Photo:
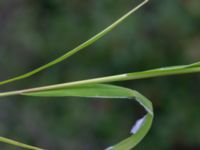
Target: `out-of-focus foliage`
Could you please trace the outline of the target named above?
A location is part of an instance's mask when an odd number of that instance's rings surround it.
[[[191,63],[200,60],[200,0],[153,0],[110,34],[91,47],[54,67],[25,80],[0,87],[0,91],[18,89],[62,82],[135,71],[164,66]],[[104,0],[88,0],[84,1],[78,0],[28,0],[0,0],[0,79],[3,80],[26,72],[48,62],[73,48],[99,31],[137,4],[140,1]],[[10,97],[0,99],[0,134],[30,144],[44,147],[50,150],[78,149],[82,150],[91,149],[102,149],[119,141],[128,135],[134,121],[144,113],[139,105],[133,101],[114,100],[108,101],[84,99],[85,101],[76,98],[43,98]],[[135,150],[143,150],[149,149],[160,150],[200,150],[200,95],[199,91],[200,75],[195,75],[185,75],[125,82],[120,84],[139,91],[151,99],[155,107],[155,121],[152,129],[146,138]],[[11,146],[0,144],[0,148],[4,150],[16,150]]]

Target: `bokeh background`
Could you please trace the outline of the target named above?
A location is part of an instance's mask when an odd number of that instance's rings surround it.
[[[59,83],[71,81],[131,72],[166,66],[192,63],[200,59],[200,0],[151,0],[148,4],[127,20],[107,36],[78,54],[59,64],[30,78],[0,87],[0,91],[19,89]],[[0,0],[0,81],[14,76],[19,75],[38,67],[60,56],[97,33],[140,2],[137,0],[33,0]],[[45,148],[49,150],[100,150],[112,145],[129,136],[129,131],[136,120],[144,114],[144,110],[135,102],[131,100],[121,100],[65,98],[42,98],[14,96],[1,98],[0,105],[0,135]],[[200,74],[187,75],[175,76],[124,82],[114,84],[125,86],[139,91],[153,101],[155,109],[155,119],[152,129],[144,140],[134,150],[200,150]],[[0,143],[0,150],[18,150],[18,148]]]

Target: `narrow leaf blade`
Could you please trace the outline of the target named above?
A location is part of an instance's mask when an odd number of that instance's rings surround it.
[[[17,146],[23,148],[31,150],[45,150],[34,146],[29,145],[13,140],[3,137],[0,137],[0,142],[7,143],[8,144]]]

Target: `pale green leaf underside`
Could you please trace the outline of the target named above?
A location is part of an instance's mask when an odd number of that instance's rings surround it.
[[[100,84],[91,84],[89,85],[75,86],[75,87],[50,90],[38,92],[24,93],[22,95],[32,96],[49,97],[59,97],[68,96],[79,97],[100,98],[120,98],[129,99],[131,98],[137,100],[144,108],[147,112],[147,114],[144,121],[137,132],[126,139],[117,144],[113,146],[112,145],[112,149],[117,150],[128,150],[133,148],[142,140],[149,130],[151,126],[153,118],[153,112],[152,103],[145,97],[136,91],[126,88],[112,85]]]

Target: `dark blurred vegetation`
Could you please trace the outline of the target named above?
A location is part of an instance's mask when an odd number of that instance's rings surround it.
[[[200,60],[200,0],[151,0],[150,3],[137,12],[111,33],[82,52],[59,64],[30,78],[7,85],[1,86],[1,91],[39,86],[110,75],[136,71],[165,66],[191,63]],[[65,53],[101,30],[136,5],[140,1],[105,0],[4,0],[0,0],[0,79],[3,80],[24,73],[50,61]],[[135,101],[67,98],[43,98],[21,97],[11,97],[1,98],[0,105],[0,135],[52,150],[90,150],[99,150],[116,143],[129,135],[129,131],[137,118],[141,117],[144,111]],[[134,150],[200,150],[200,94],[199,90],[200,80],[200,74],[185,75],[116,83],[139,91],[151,99],[155,107],[155,120],[152,129],[148,135]],[[0,143],[0,150],[17,150],[17,148]]]

